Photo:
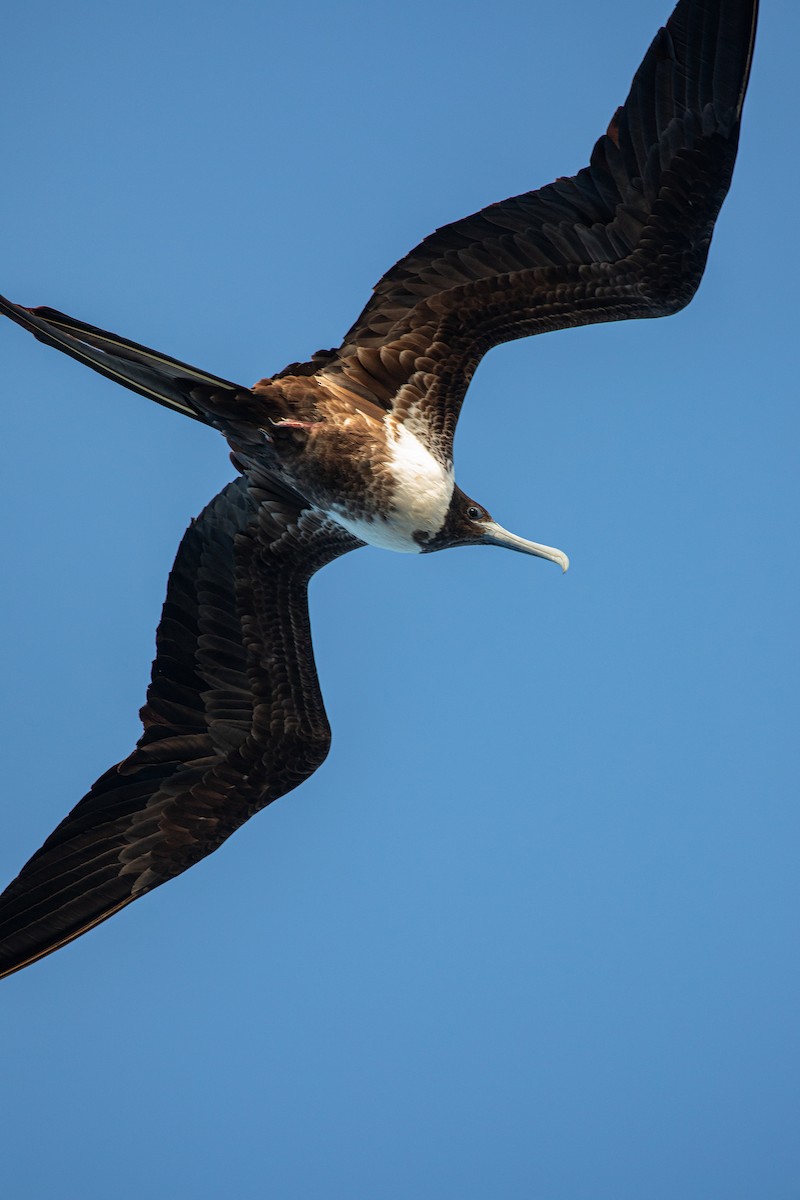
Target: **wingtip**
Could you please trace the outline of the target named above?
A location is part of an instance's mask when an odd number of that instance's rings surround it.
[[[74,931],[47,945],[29,954],[16,958],[10,965],[0,966],[0,980],[10,977],[27,967],[32,965],[72,942],[114,915],[144,893],[138,893],[134,896],[129,896],[99,916],[84,924]]]

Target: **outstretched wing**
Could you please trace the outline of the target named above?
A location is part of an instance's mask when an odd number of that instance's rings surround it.
[[[142,718],[145,732],[131,756],[105,773],[57,828],[0,897],[0,976],[9,974],[60,947],[212,852],[250,816],[309,777],[325,759],[331,739],[315,668],[307,605],[307,584],[314,571],[361,543],[279,484],[254,488],[241,478],[229,484],[187,529],[170,576],[157,639],[157,652]]]
[[[455,425],[468,383],[482,355],[498,343],[550,330],[587,323],[671,314],[690,301],[702,276],[715,220],[731,181],[755,32],[758,0],[681,0],[664,30],[660,30],[634,78],[628,98],[594,148],[589,166],[574,176],[499,203],[436,231],[391,269],[377,284],[371,300],[319,375],[377,401],[402,419],[423,423],[446,457],[450,456]]]

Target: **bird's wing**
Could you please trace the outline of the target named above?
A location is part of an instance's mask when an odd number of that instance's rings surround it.
[[[659,31],[634,78],[628,98],[594,148],[589,166],[573,177],[493,205],[433,233],[387,273],[337,351],[315,368],[318,376],[372,398],[399,417],[424,427],[443,455],[450,458],[454,428],[468,383],[482,355],[501,342],[568,326],[672,313],[690,301],[702,276],[714,224],[731,179],[755,33],[758,0],[680,0],[665,29]]]
[[[307,584],[314,571],[361,543],[279,484],[252,486],[240,477],[225,488],[186,531],[172,570],[157,638],[157,652],[142,718],[145,732],[129,758],[106,772],[57,828],[0,897],[0,976],[10,973],[51,952],[208,855],[257,810],[297,786],[320,766],[329,749],[330,735],[314,663],[307,603]]]
[[[0,312],[30,332],[42,343],[58,349],[116,382],[167,407],[207,424],[218,425],[213,414],[220,401],[240,412],[252,403],[252,394],[249,389],[208,373],[115,334],[80,321],[49,307],[24,308],[0,296]]]

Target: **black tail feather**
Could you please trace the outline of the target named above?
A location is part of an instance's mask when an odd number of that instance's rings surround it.
[[[0,311],[25,329],[43,343],[59,350],[118,383],[167,407],[206,424],[213,424],[212,418],[191,395],[196,389],[203,390],[210,387],[215,392],[244,392],[249,391],[232,382],[196,369],[192,366],[109,332],[79,321],[49,307],[26,308],[19,306],[0,296]]]

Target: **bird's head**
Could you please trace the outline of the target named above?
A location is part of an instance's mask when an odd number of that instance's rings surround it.
[[[524,539],[507,531],[495,521],[484,507],[469,497],[456,485],[444,523],[439,531],[423,544],[423,553],[459,546],[480,545],[495,545],[547,559],[560,565],[564,573],[569,567],[569,558],[560,550]]]

